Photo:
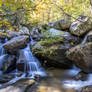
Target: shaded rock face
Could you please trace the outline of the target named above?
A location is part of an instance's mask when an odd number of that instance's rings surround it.
[[[70,32],[75,35],[77,36],[81,36],[91,30],[89,29],[92,29],[92,23],[89,17],[85,16],[80,16],[76,21],[71,24],[70,28]]]
[[[75,46],[75,44],[79,43],[79,39],[78,38],[73,36],[67,32],[62,31],[61,33],[59,30],[53,29],[51,31],[50,29],[50,34],[48,38],[44,39],[43,39],[40,41],[36,43],[34,43],[33,47],[32,45],[32,50],[35,55],[40,59],[40,62],[41,60],[43,64],[44,62],[46,66],[51,66],[63,68],[68,68],[72,67],[72,65],[70,61],[69,63],[69,59],[66,58],[66,54],[65,54],[67,50],[71,48],[73,46]],[[54,38],[57,37],[59,38]]]
[[[7,37],[10,39],[14,37],[21,36],[21,35],[25,35],[30,36],[30,33],[28,28],[26,27],[21,27],[21,28],[18,32],[14,31],[7,31]]]
[[[71,21],[62,19],[62,20],[57,21],[48,25],[48,26],[56,29],[63,30],[69,29],[70,25],[71,25]]]
[[[15,37],[3,44],[3,48],[4,46],[5,50],[10,51],[16,51],[18,49],[24,48],[27,44],[29,40],[29,36],[17,36],[19,37]]]
[[[16,61],[15,56],[11,55],[6,55],[3,60],[6,60],[1,63],[3,63],[2,67],[3,73],[8,73],[15,69],[16,67]]]
[[[67,52],[67,57],[71,60],[72,60],[75,65],[76,65],[81,69],[83,70],[81,71],[88,73],[92,73],[92,42],[88,42],[90,43],[87,43],[83,45],[78,45],[75,47],[70,49],[68,53]]]
[[[69,47],[68,45],[67,47],[63,46],[59,47],[59,45],[57,46],[54,45],[50,47],[42,47],[42,46],[38,48],[40,48],[39,51],[40,49],[41,51],[41,47],[43,48],[40,54],[40,51],[36,52],[38,53],[33,53],[41,60],[42,58],[42,63],[43,63],[47,66],[51,66],[61,68],[71,68],[72,66],[71,62],[69,62],[69,60],[65,57],[65,53],[66,51]],[[34,51],[35,51],[38,49],[36,48]],[[44,49],[44,50],[43,51],[43,49]],[[62,55],[62,53],[63,53],[63,54]]]

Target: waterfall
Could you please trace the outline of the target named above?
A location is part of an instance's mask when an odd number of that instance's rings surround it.
[[[82,89],[80,88],[90,85],[92,85],[92,74],[88,74],[88,76],[87,80],[81,81],[83,80],[75,80],[73,79],[69,80],[65,80],[63,81],[63,85],[66,89],[67,88],[78,90],[78,92]],[[76,76],[81,70],[74,66],[73,69],[67,70],[67,72],[69,75]]]
[[[32,52],[31,52],[29,44],[28,43],[27,47],[19,51],[19,58],[17,62],[20,63],[24,63],[24,73],[28,74],[25,76],[32,78],[33,78],[37,75],[41,76],[45,76],[46,75],[38,60],[37,58],[33,56]]]
[[[42,77],[46,75],[46,72],[45,74],[44,70],[41,66],[39,61],[32,53],[30,49],[30,43],[31,45],[35,42],[31,39],[33,38],[30,38],[31,42],[29,43],[28,44],[24,49],[20,49],[18,52],[18,56],[14,55],[10,55],[5,51],[3,47],[3,43],[7,42],[8,41],[7,37],[4,41],[0,40],[0,76],[4,75],[13,76],[11,80],[10,81],[6,83],[1,86],[0,87],[1,88],[5,86],[7,86],[14,83],[19,80],[21,79],[30,78],[35,78],[36,76],[40,76]],[[17,66],[21,63],[22,63],[22,67],[18,67],[22,69],[20,71]],[[3,79],[5,77],[2,77],[2,81]]]
[[[6,61],[7,55],[2,45],[3,43],[0,39],[0,75],[4,74],[3,73],[3,65]],[[6,42],[6,39],[3,41]]]

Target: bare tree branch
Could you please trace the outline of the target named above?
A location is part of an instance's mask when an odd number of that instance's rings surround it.
[[[89,1],[89,3],[91,7],[91,14],[92,12],[92,1],[90,0]]]

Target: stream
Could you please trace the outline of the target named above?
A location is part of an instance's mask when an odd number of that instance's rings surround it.
[[[5,51],[3,47],[3,43],[7,41],[7,39],[5,39],[5,41],[0,43],[0,82],[6,82],[2,84],[1,83],[0,88],[8,87],[6,86],[13,84],[22,79],[35,79],[35,77],[39,75],[39,76],[44,77],[42,76],[46,76],[46,72],[45,74],[44,69],[43,66],[42,68],[37,58],[33,56],[32,52],[31,52],[29,44],[23,49],[20,49],[17,53],[17,55],[12,55],[7,53],[7,51]]]
[[[80,71],[81,70],[74,66],[72,69],[57,69],[52,67],[50,68],[44,69],[40,64],[39,60],[35,57],[33,55],[30,49],[29,44],[23,49],[21,49],[19,50],[17,55],[11,55],[6,52],[3,47],[3,42],[0,41],[0,92],[7,92],[5,89],[11,85],[18,83],[20,84],[23,82],[17,82],[21,80],[21,79],[27,81],[29,79],[35,79],[35,77],[39,76],[40,79],[38,80],[37,81],[34,86],[30,87],[27,88],[26,92],[80,92],[81,88],[92,84],[92,74],[90,74],[88,75],[88,79],[86,81],[76,80],[73,79],[74,76],[77,75],[78,71],[79,73]],[[14,89],[15,91],[8,91],[10,92],[24,92],[22,91],[16,91],[17,90],[17,88],[13,88],[10,90],[13,90]],[[31,45],[33,40],[31,38]],[[19,89],[20,88],[21,90],[20,86],[17,85]],[[5,39],[5,43],[7,40],[8,39]],[[23,84],[22,86],[24,87]],[[12,70],[11,68],[12,66]]]
[[[67,70],[63,69],[61,69],[51,68],[47,69],[47,72],[48,76],[40,80],[37,85],[32,88],[29,88],[27,92],[80,92],[83,87],[87,86],[92,84],[92,74],[89,74],[88,76],[88,80],[84,81],[78,80],[74,80],[73,77],[81,70],[79,69],[74,66],[74,68],[72,69]]]

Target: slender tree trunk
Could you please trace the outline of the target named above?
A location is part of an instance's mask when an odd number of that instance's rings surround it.
[[[90,0],[89,1],[91,9],[91,15],[92,13],[92,1]]]

